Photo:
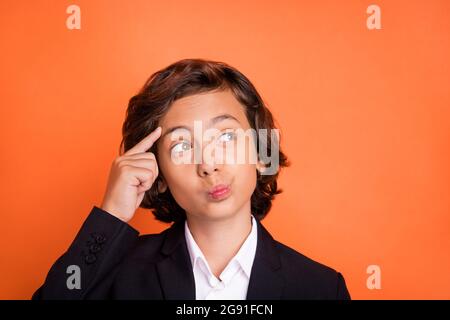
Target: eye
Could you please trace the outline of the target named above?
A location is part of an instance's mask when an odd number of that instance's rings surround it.
[[[219,137],[219,141],[224,142],[232,141],[235,137],[235,133],[231,131],[227,132],[226,132]],[[225,137],[225,139],[222,139],[222,137]]]
[[[182,141],[182,142],[175,145],[171,148],[171,151],[176,153],[185,152],[183,151],[188,151],[190,149],[191,145],[190,143],[186,141]]]

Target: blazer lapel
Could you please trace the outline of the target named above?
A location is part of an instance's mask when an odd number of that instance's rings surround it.
[[[247,300],[281,299],[281,296],[284,285],[284,280],[280,274],[281,264],[278,252],[276,250],[275,245],[275,241],[270,234],[258,220],[258,238],[256,252],[252,268],[247,295]]]
[[[163,255],[165,256],[156,266],[160,281],[162,290],[164,295],[164,299],[171,300],[195,300],[195,282],[189,255],[184,236],[184,221],[176,223],[169,229],[161,250]]]

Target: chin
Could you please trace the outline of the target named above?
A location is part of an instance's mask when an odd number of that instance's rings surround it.
[[[212,206],[210,206],[210,210],[208,210],[208,216],[209,216],[216,219],[223,219],[230,218],[237,215],[238,213],[242,211],[242,206],[238,206],[234,203],[232,203],[228,205],[218,205],[216,204]]]
[[[194,216],[201,217],[202,219],[215,220],[221,220],[229,218],[233,216],[237,213],[239,209],[230,201],[229,203],[219,202],[207,203],[205,207],[198,211],[199,213]],[[226,200],[231,200],[230,198]]]

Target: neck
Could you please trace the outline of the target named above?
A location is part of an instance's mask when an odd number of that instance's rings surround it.
[[[217,220],[203,219],[199,219],[192,215],[187,215],[187,221],[189,229],[195,241],[204,255],[214,275],[218,277],[228,263],[238,251],[250,233],[252,228],[251,217],[250,202],[239,211],[233,215],[224,219]]]

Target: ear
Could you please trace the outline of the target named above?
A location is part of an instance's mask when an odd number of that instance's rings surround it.
[[[266,169],[266,166],[265,165],[262,161],[258,161],[258,163],[256,165],[257,170],[260,172],[261,175]]]
[[[256,165],[256,167],[260,174],[262,174],[267,171],[267,167],[266,164],[264,164],[260,159]],[[273,174],[275,174],[279,172],[280,168],[281,167],[278,167],[276,173]]]
[[[164,178],[160,175],[157,179],[156,181],[157,183],[157,187],[158,193],[164,193],[167,189],[167,184]]]

